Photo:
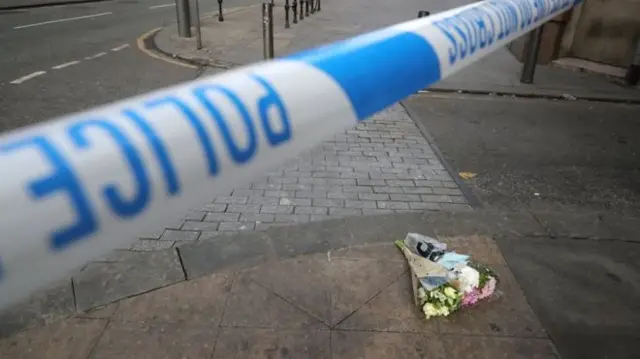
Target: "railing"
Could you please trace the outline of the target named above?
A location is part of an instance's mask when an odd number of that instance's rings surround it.
[[[403,23],[291,56],[184,84],[4,134],[0,138],[0,230],[0,309],[38,289],[67,275],[71,270],[113,249],[130,245],[140,233],[156,229],[179,214],[204,205],[216,196],[248,181],[396,102],[456,72],[572,7],[574,0],[489,0]]]

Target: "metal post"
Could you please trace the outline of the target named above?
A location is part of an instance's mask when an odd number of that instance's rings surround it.
[[[634,86],[638,84],[640,80],[640,40],[639,38],[636,44],[635,54],[627,71],[625,78],[625,82],[629,85]]]
[[[195,15],[194,22],[195,20],[196,41],[196,49],[202,49],[201,25],[200,22],[199,4],[199,0],[194,0],[194,5]]]
[[[223,0],[218,0],[218,20],[219,22],[223,22],[224,20],[223,14],[223,10],[222,6]]]
[[[274,0],[270,0],[267,10],[268,24],[268,36],[269,54],[269,58],[272,59],[274,58],[274,37],[273,18]]]
[[[300,6],[299,10],[300,16],[300,20],[303,20],[304,18],[304,10],[305,0],[299,0],[299,6]]]
[[[267,14],[267,5],[263,0],[261,4],[262,16],[262,26],[263,48],[263,59],[267,60],[268,59],[268,55],[267,32],[268,21]]]
[[[191,28],[189,4],[189,0],[175,0],[176,5],[177,19],[178,25],[178,33],[180,37],[187,37],[187,38],[191,37]]]
[[[293,18],[293,23],[296,24],[298,23],[297,16],[297,12],[298,2],[297,0],[293,0],[292,7],[293,14],[292,12]]]
[[[310,7],[309,0],[305,0],[305,16],[308,17],[309,17],[309,13]]]
[[[263,57],[265,60],[274,58],[274,43],[273,20],[273,9],[274,5],[273,0],[263,0],[262,5],[262,21],[263,43]],[[264,1],[269,1],[268,3]]]
[[[285,11],[285,28],[290,28],[289,15],[289,8],[290,10],[289,0],[285,0],[285,7],[284,5]]]
[[[534,30],[529,33],[528,39],[527,46],[525,50],[523,67],[520,81],[523,83],[529,84],[533,83],[534,74],[540,47],[543,29],[543,27],[541,26]]]

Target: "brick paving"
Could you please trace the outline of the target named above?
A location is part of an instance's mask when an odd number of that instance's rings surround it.
[[[396,105],[324,143],[316,149],[279,169],[269,173],[263,178],[215,199],[201,210],[189,212],[184,218],[167,225],[165,230],[146,235],[131,248],[142,251],[166,249],[176,243],[215,239],[219,236],[233,234],[244,231],[263,230],[273,226],[297,224],[342,217],[417,211],[471,210],[467,200],[416,125],[401,105]]]

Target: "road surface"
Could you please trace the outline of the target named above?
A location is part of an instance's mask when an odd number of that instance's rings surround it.
[[[51,118],[169,85],[193,79],[198,76],[198,69],[182,67],[150,57],[138,49],[136,41],[143,34],[157,27],[172,24],[175,20],[175,7],[172,0],[120,0],[95,3],[52,7],[27,10],[0,11],[0,46],[2,54],[0,58],[0,132],[43,121]],[[217,9],[217,2],[213,0],[200,0],[201,15],[209,14]],[[239,6],[252,3],[251,0],[225,0],[225,6]]]

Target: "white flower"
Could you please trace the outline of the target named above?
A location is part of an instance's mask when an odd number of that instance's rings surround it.
[[[441,316],[448,316],[450,313],[450,311],[448,307],[446,306],[440,306],[442,307],[438,308],[438,312],[437,314]]]
[[[425,314],[427,319],[431,318],[430,317],[438,315],[438,310],[434,305],[430,303],[426,303],[423,307],[423,311]]]
[[[458,279],[460,283],[460,290],[464,292],[469,292],[478,287],[480,278],[480,275],[478,271],[472,267],[466,266],[460,270]]]
[[[444,294],[448,297],[453,299],[457,298],[458,293],[457,292],[454,288],[450,287],[446,287],[444,290]]]

